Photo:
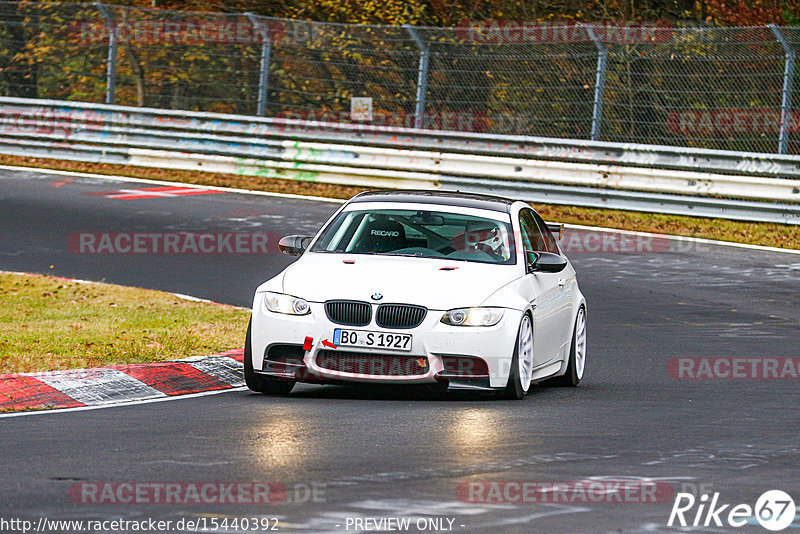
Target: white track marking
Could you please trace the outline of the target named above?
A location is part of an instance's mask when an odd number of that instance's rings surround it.
[[[118,369],[100,368],[93,369],[78,369],[53,372],[36,373],[33,377],[70,398],[87,405],[110,405],[126,401],[122,399],[148,399],[165,397],[166,393],[160,391],[140,380]]]
[[[220,303],[210,300],[185,294],[165,292],[181,299],[193,302],[212,304],[224,306],[242,310],[249,310],[252,309],[248,307],[244,307],[233,305]]]

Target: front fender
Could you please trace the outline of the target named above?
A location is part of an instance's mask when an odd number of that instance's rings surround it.
[[[521,277],[501,287],[484,300],[480,305],[486,307],[497,307],[508,308],[520,311],[524,311],[530,308],[530,304],[534,299],[531,283],[525,277]]]

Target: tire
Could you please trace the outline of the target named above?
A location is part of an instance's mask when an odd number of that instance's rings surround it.
[[[519,327],[507,385],[498,395],[498,398],[512,400],[520,400],[525,396],[530,388],[533,364],[533,353],[532,324],[530,316],[526,313],[522,317]],[[520,365],[520,357],[523,356],[523,362],[527,362],[526,369],[522,369]],[[520,349],[522,345],[522,352]]]
[[[564,375],[548,380],[544,383],[549,386],[564,387],[574,387],[578,385],[583,377],[585,368],[586,350],[586,327],[585,310],[582,305],[577,312],[573,333],[567,369]]]
[[[252,357],[252,345],[251,338],[252,318],[247,329],[244,354],[244,374],[247,387],[251,390],[259,393],[276,396],[285,396],[289,394],[295,385],[295,381],[274,379],[269,377],[259,375],[254,372]]]

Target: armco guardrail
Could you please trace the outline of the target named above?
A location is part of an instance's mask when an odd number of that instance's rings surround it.
[[[749,220],[800,224],[800,156],[754,154],[654,146],[390,128],[103,105],[95,104],[0,97],[0,153],[28,156],[253,175],[378,187],[457,189],[508,195],[533,201]]]

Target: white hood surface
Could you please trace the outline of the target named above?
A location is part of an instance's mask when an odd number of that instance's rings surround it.
[[[399,303],[420,305],[435,310],[445,310],[458,307],[478,306],[495,291],[522,275],[518,265],[503,265],[413,257],[323,253],[307,253],[286,269],[283,281],[283,292],[315,302],[337,299],[358,300],[378,303],[370,298],[375,293],[381,293],[380,303]]]

